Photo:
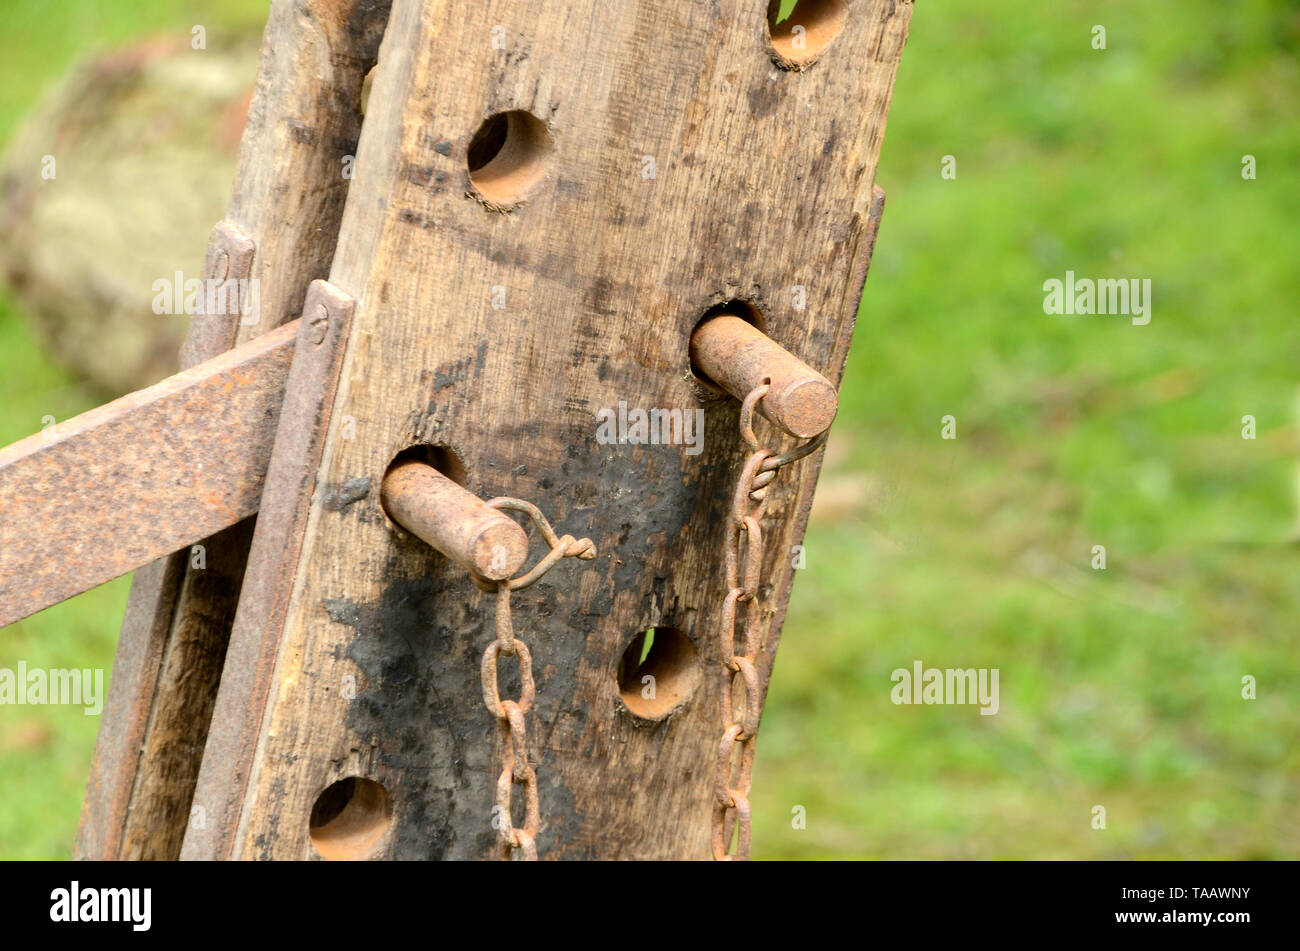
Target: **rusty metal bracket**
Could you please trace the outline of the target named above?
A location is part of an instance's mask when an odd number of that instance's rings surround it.
[[[200,309],[193,315],[189,332],[180,352],[181,368],[187,369],[234,347],[242,314],[243,293],[250,278],[256,247],[254,239],[229,220],[223,220],[213,228],[205,258],[203,277],[206,293],[199,295]],[[217,290],[213,282],[220,285],[220,292],[210,295],[222,301],[223,306],[210,312],[206,308],[208,287]]]
[[[208,821],[203,829],[189,829],[182,847],[182,859],[229,858],[261,719],[266,703],[311,505],[355,307],[354,299],[323,279],[310,284],[299,323],[295,355],[285,393],[238,606],[227,651],[222,679],[195,791],[195,801],[206,803]]]

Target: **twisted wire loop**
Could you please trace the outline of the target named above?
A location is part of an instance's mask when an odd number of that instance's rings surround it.
[[[535,861],[538,857],[536,840],[540,827],[540,807],[536,772],[528,760],[527,727],[526,715],[532,707],[536,693],[531,654],[526,644],[515,635],[510,600],[511,592],[531,586],[566,556],[589,560],[596,558],[596,549],[590,539],[574,539],[571,535],[558,536],[537,507],[523,500],[501,496],[485,503],[492,508],[521,512],[530,516],[551,548],[533,569],[515,579],[491,581],[470,573],[479,589],[496,594],[495,639],[486,648],[481,661],[482,694],[486,708],[497,721],[500,771],[495,788],[493,824],[499,831],[500,858],[509,859],[517,854],[523,861]],[[521,692],[518,700],[501,700],[497,664],[502,655],[516,657],[520,672]],[[516,786],[524,787],[524,821],[517,826],[512,809],[513,793]]]
[[[767,503],[767,492],[779,469],[816,451],[826,442],[826,432],[779,455],[761,444],[753,431],[753,416],[756,405],[770,389],[764,382],[749,393],[742,402],[739,420],[740,434],[749,448],[733,496],[724,554],[726,594],[723,599],[719,622],[719,643],[722,671],[720,698],[721,739],[718,747],[714,779],[711,846],[714,859],[724,861],[749,859],[752,811],[749,800],[756,738],[761,710],[760,684],[757,664],[763,608],[760,598],[761,570],[764,557],[764,544],[761,523]],[[744,605],[739,654],[737,650],[737,624],[740,605]],[[730,853],[733,837],[736,841],[736,853]]]

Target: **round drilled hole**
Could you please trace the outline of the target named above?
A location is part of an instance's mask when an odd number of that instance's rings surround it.
[[[530,189],[543,177],[553,145],[551,135],[543,122],[525,111],[517,110],[495,114],[482,124],[468,146],[467,161],[470,180],[480,197],[488,204],[505,208],[519,203]]]
[[[703,314],[692,327],[691,338],[700,326],[712,319],[725,314],[737,316],[766,333],[764,318],[761,313],[750,301],[736,299],[712,307]],[[689,356],[689,343],[688,346],[689,369],[692,379],[700,386],[696,394],[706,400],[720,399],[729,396],[726,392],[710,379],[695,363]]]
[[[640,633],[632,639],[619,664],[618,677],[620,696],[630,712],[643,719],[655,720],[662,719],[689,699],[699,684],[701,677],[698,654],[691,640],[679,629],[668,627],[655,627]]]
[[[816,60],[843,28],[846,15],[846,0],[798,0],[793,4],[788,0],[769,0],[768,17],[769,34],[773,50],[779,62],[786,66],[799,67],[810,64]]]
[[[389,794],[379,783],[364,777],[349,777],[332,784],[319,795],[312,809],[309,821],[309,832],[312,845],[321,857],[330,860],[362,860],[370,857],[391,823],[392,811]]]

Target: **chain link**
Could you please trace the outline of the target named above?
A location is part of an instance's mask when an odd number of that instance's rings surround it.
[[[538,859],[536,840],[540,826],[540,807],[536,772],[529,763],[526,715],[532,707],[536,692],[531,654],[526,644],[515,636],[510,601],[511,592],[531,586],[566,556],[589,561],[597,556],[591,539],[574,539],[571,535],[558,536],[537,507],[523,500],[501,497],[486,502],[491,507],[529,514],[551,549],[532,570],[517,578],[504,581],[491,581],[472,574],[475,584],[482,590],[496,593],[495,639],[485,650],[481,663],[482,694],[486,708],[497,720],[500,772],[495,786],[494,823],[500,831],[501,858],[509,860],[517,851],[523,860],[534,861]],[[502,655],[516,657],[520,670],[521,694],[518,700],[501,700],[497,664]],[[511,807],[515,786],[523,786],[525,815],[522,827],[515,824]]]
[[[761,522],[766,506],[768,489],[780,467],[802,458],[824,445],[826,432],[780,455],[762,446],[753,431],[753,410],[770,388],[765,382],[751,391],[742,402],[739,421],[740,434],[750,449],[736,484],[727,531],[724,556],[726,590],[719,618],[719,644],[722,668],[720,711],[723,730],[717,752],[712,823],[712,853],[716,861],[747,860],[750,848],[751,812],[749,797],[761,701],[757,659],[760,648],[760,624],[762,616],[760,589],[764,547]],[[740,652],[736,652],[737,615],[744,604]],[[729,853],[733,836],[738,840],[735,854]],[[738,686],[744,701],[736,703]]]

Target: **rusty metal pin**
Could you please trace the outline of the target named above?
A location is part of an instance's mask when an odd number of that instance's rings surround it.
[[[522,567],[528,552],[528,538],[518,523],[494,509],[431,466],[411,459],[394,466],[384,478],[381,497],[386,512],[399,525],[463,567],[485,579],[502,580],[509,578]]]
[[[828,429],[838,410],[838,396],[830,381],[742,318],[731,314],[722,314],[703,323],[695,331],[689,344],[692,363],[711,381],[739,400],[767,381],[769,390],[756,405],[761,414],[789,434],[801,438],[815,437]]]

